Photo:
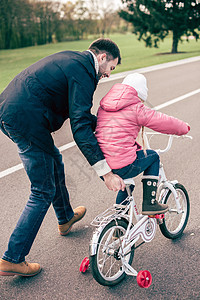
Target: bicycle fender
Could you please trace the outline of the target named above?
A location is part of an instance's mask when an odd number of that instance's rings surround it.
[[[178,181],[176,180],[172,180],[174,181],[167,181],[163,182],[158,186],[157,195],[159,195],[159,201],[161,201],[161,203],[164,203],[164,200],[166,195],[163,196],[161,200],[160,198],[160,194],[163,189],[167,189],[173,191],[174,191],[174,187],[176,183],[177,185]]]
[[[106,224],[97,228],[94,232],[89,246],[89,255],[91,256],[96,255],[97,251],[97,247],[99,242],[99,238],[102,232],[106,226],[114,220],[114,219],[110,222],[109,222]],[[124,219],[124,220],[128,225],[128,220],[124,217],[119,219]]]
[[[105,227],[106,226],[102,226],[100,227],[94,231],[89,247],[89,255],[91,256],[96,255],[98,243],[99,238],[101,233]]]

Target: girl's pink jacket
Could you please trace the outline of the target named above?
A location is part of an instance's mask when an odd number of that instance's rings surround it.
[[[149,108],[142,103],[138,97],[135,89],[125,84],[115,84],[101,101],[97,117],[96,137],[107,162],[111,169],[118,169],[133,163],[136,158],[136,151],[141,150],[141,146],[135,141],[142,126],[144,126],[156,131],[167,134],[183,135],[188,133],[189,127],[186,123],[176,118],[164,114]]]

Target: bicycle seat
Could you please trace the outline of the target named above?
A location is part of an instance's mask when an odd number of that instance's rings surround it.
[[[135,187],[135,183],[133,178],[129,178],[124,180],[125,185],[134,185]]]

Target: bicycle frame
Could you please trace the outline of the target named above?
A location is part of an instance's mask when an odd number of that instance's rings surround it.
[[[90,255],[92,256],[97,253],[97,249],[99,236],[104,228],[111,220],[115,220],[116,226],[118,226],[118,218],[125,218],[128,222],[128,226],[125,235],[117,240],[112,242],[115,246],[120,246],[118,254],[120,256],[125,273],[133,276],[137,276],[138,272],[129,265],[124,257],[129,254],[132,248],[141,236],[143,242],[150,242],[154,238],[156,231],[157,223],[161,220],[157,220],[155,216],[153,217],[145,215],[139,214],[135,201],[130,189],[130,185],[135,185],[134,179],[130,178],[125,180],[124,179],[128,196],[124,201],[129,202],[129,205],[123,205],[123,201],[120,205],[115,204],[114,208],[119,210],[118,214],[113,213],[113,208],[104,212],[96,217],[93,222],[101,220],[99,224],[94,226],[100,226],[93,235],[92,240],[90,244]],[[172,211],[178,214],[183,213],[179,201],[179,197],[174,187],[178,180],[171,181],[167,180],[164,170],[163,164],[160,163],[159,175],[158,188],[157,193],[159,196],[159,201],[163,203],[168,192],[170,190],[174,197],[176,204],[177,210]],[[155,150],[158,154],[166,152],[170,149],[172,144],[173,136],[169,136],[168,144],[166,148],[162,150],[161,149]],[[109,248],[105,250],[107,254],[113,255],[114,248],[111,247],[112,244],[109,244]],[[109,240],[114,232],[115,228],[114,226],[109,235]],[[146,137],[147,148],[151,150],[148,139]],[[133,218],[135,216],[136,222],[133,227]],[[153,135],[159,133],[145,133]],[[128,215],[125,213],[129,211]],[[126,207],[126,210],[123,209]],[[186,136],[190,138],[192,137]]]
[[[154,238],[156,231],[156,219],[152,218],[149,218],[149,216],[145,216],[138,213],[138,211],[133,195],[131,194],[129,186],[130,186],[130,180],[128,180],[128,183],[125,179],[126,188],[128,193],[128,200],[130,203],[130,208],[129,223],[127,228],[126,233],[121,242],[122,243],[119,252],[122,262],[122,266],[124,270],[127,275],[137,276],[138,272],[134,269],[127,263],[124,257],[129,253],[132,246],[138,241],[140,237],[142,238],[144,242],[149,242]],[[133,223],[133,216],[135,216],[137,222],[136,223],[133,228],[131,228]],[[134,184],[135,185],[133,180],[132,179],[132,184]],[[117,226],[117,220],[115,220],[116,224]]]
[[[119,256],[124,257],[132,246],[137,242],[140,237],[146,242],[150,242],[154,238],[156,230],[156,219],[150,218],[138,213],[138,211],[133,195],[131,194],[129,186],[131,184],[135,185],[133,178],[125,181],[126,187],[128,194],[127,200],[130,202],[128,206],[130,214],[125,216],[124,211],[115,218],[114,217],[117,226],[117,218],[122,217],[127,218],[129,223],[125,235],[123,238],[122,247],[120,247]],[[99,235],[107,224],[103,224],[105,225],[100,226],[93,236],[92,240],[90,244],[90,256],[95,255],[97,250],[98,240]],[[131,269],[132,275],[134,276],[138,275],[136,271],[124,261],[126,268]],[[131,228],[133,223],[133,215],[136,219],[136,223],[133,228]],[[116,203],[115,208],[120,208],[124,205],[117,205]],[[112,249],[108,250],[112,252]],[[114,228],[112,233],[113,235]]]

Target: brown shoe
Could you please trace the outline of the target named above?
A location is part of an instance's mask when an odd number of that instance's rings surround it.
[[[58,225],[58,228],[60,235],[64,236],[68,234],[72,228],[72,225],[76,222],[82,219],[84,216],[86,212],[86,208],[84,206],[80,206],[74,209],[74,215],[72,219],[68,222],[62,225]]]
[[[3,259],[0,259],[0,275],[3,276],[12,276],[16,275],[25,276],[33,276],[38,274],[41,270],[41,268],[39,264],[37,263],[27,263],[26,261],[17,264],[9,262]]]

